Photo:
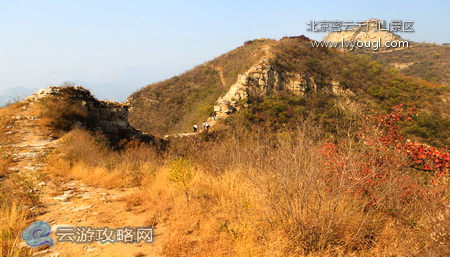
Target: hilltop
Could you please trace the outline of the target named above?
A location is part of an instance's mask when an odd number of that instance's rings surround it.
[[[270,123],[276,127],[304,117],[310,117],[325,124],[327,130],[333,131],[334,124],[342,115],[349,117],[357,110],[374,109],[382,112],[397,104],[404,104],[408,107],[417,107],[419,111],[412,123],[404,128],[409,137],[436,146],[449,145],[450,121],[448,112],[449,106],[449,87],[445,85],[436,85],[419,78],[405,76],[395,69],[384,65],[367,54],[344,52],[329,48],[312,47],[310,40],[304,37],[292,37],[279,40],[263,39],[253,40],[215,59],[200,65],[191,70],[167,80],[144,87],[129,97],[130,111],[130,123],[135,127],[145,132],[159,136],[172,133],[189,132],[193,124],[200,124],[214,113],[220,118],[228,117],[238,110],[245,110],[247,121]]]

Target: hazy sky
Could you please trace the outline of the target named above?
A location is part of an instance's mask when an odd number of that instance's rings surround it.
[[[83,81],[95,90],[96,84],[102,84],[102,91],[107,84],[122,85],[124,92],[130,93],[143,86],[176,75],[239,46],[246,40],[262,37],[279,39],[280,37],[304,34],[314,39],[320,40],[325,34],[306,32],[306,23],[312,20],[365,20],[369,18],[376,18],[387,20],[413,20],[415,32],[399,34],[409,40],[441,43],[450,41],[450,0],[406,1],[282,1],[249,0],[231,1],[194,1],[86,0],[0,0],[0,94],[13,87],[41,88],[51,84],[59,84],[64,81]]]

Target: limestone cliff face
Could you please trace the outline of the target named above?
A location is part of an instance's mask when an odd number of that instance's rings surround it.
[[[128,104],[106,101],[100,101],[93,96],[90,92],[82,87],[71,87],[69,91],[68,88],[52,86],[40,90],[31,96],[27,97],[24,101],[31,102],[36,102],[44,99],[63,96],[65,94],[70,94],[69,97],[74,100],[80,102],[86,109],[93,123],[93,129],[99,130],[108,134],[120,134],[130,136],[139,134],[139,131],[133,128],[128,122]]]
[[[227,93],[216,101],[214,108],[217,118],[216,120],[209,118],[208,121],[211,125],[215,124],[217,119],[221,119],[225,118],[232,113],[248,106],[247,100],[254,98],[278,94],[283,91],[298,95],[304,96],[308,94],[315,94],[319,90],[323,90],[341,99],[343,109],[348,109],[347,106],[354,110],[356,108],[355,103],[351,100],[356,94],[349,89],[344,89],[338,82],[333,81],[328,85],[323,85],[319,88],[315,82],[313,77],[306,73],[295,73],[287,71],[277,64],[276,59],[271,59],[265,58],[256,64],[243,74],[239,75],[237,81],[232,85]]]
[[[265,58],[251,67],[248,71],[243,74],[239,75],[237,81],[231,86],[229,91],[222,97],[217,100],[214,109],[218,118],[222,118],[233,112],[238,110],[242,107],[247,107],[246,100],[253,98],[277,94],[282,91],[288,91],[294,94],[300,95],[304,95],[310,92],[317,92],[317,87],[313,78],[307,74],[298,74],[285,71],[277,63],[275,59],[269,59]]]

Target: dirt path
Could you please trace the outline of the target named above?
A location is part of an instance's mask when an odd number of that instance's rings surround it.
[[[211,67],[217,70],[219,74],[220,80],[223,86],[225,87],[227,83],[226,82],[224,74],[223,69],[221,66],[213,65]]]
[[[95,228],[101,228],[106,226],[110,228],[149,226],[149,221],[142,210],[137,207],[131,206],[124,200],[138,190],[138,188],[118,189],[113,189],[95,188],[87,186],[77,181],[71,181],[57,185],[50,183],[47,187],[48,190],[41,200],[45,204],[47,212],[37,219],[49,222],[52,227],[69,225],[76,226],[91,226]],[[160,256],[161,248],[161,244],[159,238],[162,234],[160,229],[155,229],[155,241],[152,243],[126,244],[122,243],[110,244],[93,243],[88,244],[61,243],[56,245],[47,252],[45,252],[47,256],[84,256]],[[62,192],[63,193],[54,196],[55,192]]]
[[[129,227],[144,227],[151,226],[144,210],[138,206],[130,206],[126,199],[139,190],[138,188],[114,189],[96,188],[87,186],[76,180],[68,181],[57,181],[40,175],[45,168],[44,157],[52,152],[58,145],[58,141],[54,138],[51,130],[41,125],[40,118],[36,113],[35,102],[23,104],[15,110],[12,124],[7,127],[6,135],[11,138],[11,143],[0,146],[2,150],[13,157],[13,161],[9,168],[10,173],[0,180],[1,185],[17,189],[17,182],[18,178],[28,177],[32,183],[19,178],[21,192],[25,194],[39,195],[39,202],[33,206],[29,206],[34,216],[33,220],[49,222],[52,228],[52,238],[56,239],[54,232],[58,226],[66,225],[73,226],[91,226],[95,228],[101,228],[106,226],[110,228]],[[34,254],[34,256],[160,256],[162,228],[156,228],[154,242],[150,244],[144,242],[137,244],[126,244],[122,243],[108,244],[93,243],[87,244],[57,243],[51,248]]]

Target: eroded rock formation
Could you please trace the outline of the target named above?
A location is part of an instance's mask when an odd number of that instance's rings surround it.
[[[248,71],[243,74],[239,75],[237,81],[231,86],[229,91],[222,97],[217,100],[214,109],[218,118],[222,118],[233,112],[238,110],[242,107],[247,107],[246,100],[257,97],[261,97],[276,94],[282,91],[289,91],[294,94],[299,95],[304,95],[310,92],[317,92],[317,86],[312,77],[308,73],[301,74],[293,73],[284,71],[277,63],[275,59],[269,59],[265,58],[251,67]]]
[[[222,97],[217,100],[214,109],[216,115],[216,119],[209,118],[208,121],[211,125],[215,124],[217,119],[220,119],[225,118],[232,113],[248,106],[249,99],[278,94],[283,91],[302,96],[309,94],[313,94],[317,93],[319,89],[312,76],[307,73],[295,73],[287,71],[278,65],[275,59],[271,59],[265,58],[253,66],[246,72],[238,76],[237,81],[231,86],[229,91]],[[322,89],[327,91],[332,95],[340,97],[345,104],[352,106],[352,109],[356,108],[352,99],[356,94],[349,89],[344,89],[337,81],[333,81],[328,85],[323,85]]]
[[[24,101],[31,102],[36,102],[51,98],[67,96],[84,106],[88,112],[89,118],[92,123],[90,128],[101,131],[107,134],[113,134],[127,136],[131,136],[139,134],[141,133],[131,126],[128,121],[128,105],[122,103],[107,101],[100,101],[93,96],[90,91],[82,87],[60,87],[52,86],[40,90],[31,96],[27,97]]]

